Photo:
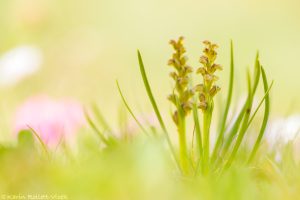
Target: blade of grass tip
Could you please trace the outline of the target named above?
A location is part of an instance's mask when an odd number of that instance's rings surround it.
[[[140,70],[146,91],[148,95],[150,101],[157,117],[162,129],[167,133],[166,128],[160,113],[157,105],[153,95],[152,92],[145,70],[145,69],[141,55],[139,49],[138,52],[138,58]]]
[[[254,97],[259,81],[260,77],[261,69],[258,58],[258,52],[257,55],[255,63],[255,67],[254,84],[252,89],[251,91],[251,86],[250,84],[249,93],[249,99],[247,107],[243,121],[242,125],[240,130],[235,144],[232,151],[231,155],[230,155],[228,160],[224,167],[225,170],[229,168],[234,160],[238,150],[241,144],[246,132],[248,128],[248,124],[252,107]],[[248,78],[249,80],[249,75],[248,74]],[[250,83],[249,81],[247,82]]]
[[[213,163],[216,159],[219,152],[220,146],[222,145],[224,138],[225,129],[227,118],[232,97],[233,90],[234,76],[234,58],[233,47],[233,43],[231,39],[230,48],[230,66],[229,87],[228,94],[226,102],[226,104],[224,112],[221,123],[221,127],[217,140],[216,144],[213,151],[212,157],[212,161]]]
[[[47,156],[49,160],[50,158],[50,154],[46,145],[43,141],[39,135],[31,126],[27,125],[27,126],[30,130],[35,136],[38,140],[42,147],[42,148]]]
[[[148,132],[146,130],[139,121],[136,117],[131,109],[128,104],[120,88],[118,81],[116,80],[117,87],[120,95],[124,104],[127,109],[138,125],[144,133],[148,136],[149,136]]]
[[[269,88],[268,83],[264,68],[262,67],[261,67],[263,83],[265,92],[266,93],[265,100],[265,108],[263,120],[260,131],[254,146],[249,158],[248,163],[249,165],[253,159],[258,149],[265,131],[269,117],[270,109],[270,103],[269,92],[272,86],[273,82],[271,84]]]
[[[259,60],[259,53],[257,50],[257,53],[255,61],[255,66],[254,79],[254,83],[252,91],[252,97],[253,99],[255,94],[260,78],[261,70],[261,66]]]
[[[93,103],[91,106],[93,111],[93,112],[103,127],[103,128],[111,133],[113,132],[112,129],[108,123],[105,119],[97,105]]]
[[[167,141],[169,147],[177,165],[180,170],[181,170],[181,168],[173,146],[162,118],[156,102],[151,89],[147,76],[143,62],[141,54],[139,50],[137,50],[139,65],[140,70],[141,74],[144,84],[148,96],[152,106],[154,110],[156,115],[164,134]]]
[[[90,117],[85,108],[84,111],[85,117],[88,123],[91,127],[97,134],[102,142],[106,144],[106,145],[110,145],[109,141],[105,138],[104,134],[99,130],[93,121]]]

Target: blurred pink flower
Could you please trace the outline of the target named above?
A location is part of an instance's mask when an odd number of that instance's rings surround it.
[[[29,127],[33,128],[41,138],[45,144],[50,147],[54,147],[59,144],[59,143],[62,138],[67,141],[73,138],[78,129],[85,124],[85,119],[83,110],[81,106],[77,101],[69,99],[61,100],[55,100],[50,98],[46,96],[36,96],[30,98],[21,105],[17,110],[15,115],[14,124],[14,133],[18,134],[19,131],[29,129]]]

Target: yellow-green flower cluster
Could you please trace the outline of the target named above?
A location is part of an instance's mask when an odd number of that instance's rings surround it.
[[[211,107],[213,102],[213,98],[220,89],[221,88],[216,85],[213,84],[218,80],[218,77],[214,73],[218,70],[222,70],[222,67],[218,64],[214,63],[216,59],[217,55],[216,49],[219,47],[215,44],[214,44],[209,41],[204,41],[205,48],[203,51],[204,55],[201,56],[199,61],[203,66],[198,69],[197,73],[201,74],[203,78],[203,84],[200,84],[195,87],[195,91],[199,92],[199,100],[200,101],[199,108],[204,111]]]
[[[191,111],[192,107],[191,97],[194,95],[194,91],[190,89],[188,89],[188,85],[190,78],[189,76],[193,71],[191,67],[187,65],[187,58],[185,55],[186,50],[185,49],[183,45],[183,41],[184,39],[185,38],[181,37],[177,40],[179,41],[171,40],[170,43],[175,51],[172,56],[172,58],[168,61],[168,65],[174,67],[175,71],[170,73],[170,75],[175,82],[175,88],[173,94],[169,95],[168,99],[176,106],[181,106],[183,113],[185,116]],[[174,112],[173,116],[172,116],[175,123],[178,124],[178,110]]]

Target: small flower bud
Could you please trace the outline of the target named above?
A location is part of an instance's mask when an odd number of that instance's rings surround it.
[[[203,43],[204,44],[208,46],[211,45],[211,42],[207,40],[204,40]]]
[[[176,72],[172,72],[169,74],[170,76],[171,77],[175,80],[179,79],[178,78],[178,74],[177,76]]]
[[[211,97],[213,97],[218,93],[216,92],[220,91],[220,87],[219,87],[215,85],[210,89],[209,93]]]
[[[204,85],[203,84],[199,84],[197,85],[196,85],[194,89],[195,89],[195,91],[202,93],[204,90]]]
[[[204,76],[206,73],[206,69],[204,67],[200,67],[200,69],[199,67],[196,73],[198,73],[199,75],[199,73]]]
[[[199,106],[198,107],[203,110],[206,110],[207,108],[207,103],[205,102],[200,102]]]
[[[169,95],[167,99],[172,102],[172,103],[176,105],[176,96],[174,94],[170,94],[172,95]]]
[[[206,100],[205,94],[204,93],[200,93],[199,96],[199,101],[201,102],[205,102]]]
[[[178,113],[176,110],[172,116],[172,120],[173,118],[174,123],[178,125]]]
[[[207,65],[208,61],[208,58],[205,56],[201,56],[199,60],[199,62],[203,64],[203,65]]]
[[[184,72],[187,73],[185,74],[193,72],[193,69],[189,66],[185,66],[184,68]]]
[[[189,101],[187,102],[185,102],[182,106],[183,109],[185,113],[189,113],[191,111],[193,104]]]

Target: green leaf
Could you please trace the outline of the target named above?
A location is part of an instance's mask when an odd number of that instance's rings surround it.
[[[237,139],[232,151],[231,155],[230,155],[226,164],[225,165],[224,169],[228,169],[231,165],[234,160],[238,150],[241,144],[246,132],[248,128],[248,124],[252,107],[253,101],[258,84],[259,83],[261,68],[259,61],[258,52],[257,55],[255,62],[254,82],[253,87],[248,89],[249,91],[247,103],[247,105],[244,117],[243,122],[239,131]],[[249,86],[250,81],[248,79],[248,88]]]
[[[229,86],[228,95],[227,97],[226,104],[223,116],[221,122],[221,126],[219,134],[217,140],[216,145],[215,145],[212,157],[212,161],[213,163],[216,159],[219,153],[220,145],[221,147],[224,141],[224,136],[227,118],[232,97],[233,90],[234,76],[234,56],[233,47],[233,43],[231,40],[230,47],[230,67]]]
[[[92,106],[91,107],[95,116],[99,122],[103,127],[106,130],[110,133],[114,132],[112,130],[112,129],[107,122],[99,109],[96,104],[92,104]]]
[[[140,52],[139,53],[139,49],[138,52],[138,58],[141,75],[144,83],[144,85],[150,101],[154,110],[158,120],[164,132],[167,132],[166,129],[165,125],[162,118],[159,110],[153,95],[148,80],[145,70],[145,69]]]
[[[258,111],[264,102],[265,100],[268,96],[271,89],[273,85],[274,81],[272,81],[270,85],[267,90],[266,92],[265,90],[265,94],[264,96],[261,100],[259,104],[252,115],[248,123],[248,125],[249,127],[255,117]]]
[[[120,95],[124,104],[127,109],[138,125],[145,134],[149,136],[148,132],[146,130],[142,125],[134,114],[130,107],[129,106],[120,88],[118,81],[116,81],[117,87]]]
[[[110,145],[110,143],[106,138],[103,133],[99,130],[89,115],[85,109],[84,115],[85,113],[85,117],[88,123],[92,129],[96,132],[99,137],[101,141],[107,145]]]
[[[164,123],[157,105],[151,89],[147,76],[143,62],[142,57],[139,50],[137,52],[138,56],[139,66],[141,74],[148,97],[154,110],[156,115],[164,134],[171,152],[179,169],[181,170],[181,168],[173,146]]]
[[[218,159],[216,165],[218,165],[221,161],[221,159],[225,158],[230,146],[232,145],[234,139],[237,134],[240,127],[248,106],[250,98],[249,98],[251,91],[251,84],[250,75],[248,71],[247,75],[248,85],[248,95],[247,99],[244,104],[233,125],[230,131],[229,132],[228,136],[225,141],[225,144],[223,148],[221,156]]]
[[[29,129],[35,136],[38,140],[41,145],[43,150],[44,150],[45,153],[49,160],[50,158],[50,154],[46,145],[43,141],[39,135],[33,128],[28,125],[27,126]]]
[[[273,84],[273,81],[270,86],[269,88],[268,83],[264,68],[262,67],[261,67],[263,83],[264,87],[265,94],[265,108],[263,120],[260,130],[259,134],[256,141],[249,158],[248,163],[250,163],[253,159],[260,145],[263,135],[264,135],[267,124],[269,118],[270,108],[270,103],[269,92]]]

